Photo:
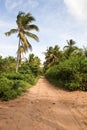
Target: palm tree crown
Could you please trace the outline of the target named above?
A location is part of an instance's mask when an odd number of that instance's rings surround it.
[[[44,63],[46,69],[47,69],[52,66],[59,63],[62,58],[62,51],[61,53],[60,49],[58,45],[53,46],[55,47],[49,47],[45,53],[44,52],[46,61]]]
[[[63,50],[64,48],[64,51],[66,58],[69,58],[73,51],[79,49],[75,46],[76,42],[74,40],[70,39],[69,42],[67,39],[67,44],[69,45],[65,46],[64,46]]]

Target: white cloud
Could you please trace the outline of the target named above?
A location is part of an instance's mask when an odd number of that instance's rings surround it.
[[[70,13],[76,17],[78,19],[83,21],[87,21],[87,0],[64,0],[64,2],[66,5],[68,9],[69,13]]]
[[[6,5],[6,8],[11,10],[15,8],[21,4],[23,2],[21,0],[17,1],[19,0],[11,1],[13,0],[6,0],[5,7]]]
[[[6,0],[5,5],[8,10],[20,9],[21,8],[25,10],[30,8],[34,8],[38,6],[38,4],[39,4],[37,0],[25,0],[27,1],[23,0],[13,0],[15,1],[11,0]]]

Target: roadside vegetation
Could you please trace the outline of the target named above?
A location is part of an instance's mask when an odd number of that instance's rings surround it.
[[[18,48],[16,54],[17,52],[17,58],[15,58],[11,56],[4,58],[1,55],[0,58],[0,99],[3,100],[7,100],[16,98],[19,95],[21,95],[21,93],[27,91],[28,87],[29,88],[36,83],[38,79],[41,72],[40,65],[40,59],[36,56],[34,54],[30,54],[28,59],[24,58],[24,54],[25,54],[29,51],[27,50],[32,50],[32,46],[30,42],[28,41],[28,37],[32,38],[38,42],[39,40],[38,36],[30,32],[33,30],[39,31],[39,29],[37,25],[31,23],[36,20],[35,19],[30,13],[19,12],[17,16],[16,25],[17,23],[17,28],[14,28],[4,34],[7,36],[10,36],[12,34],[17,33],[17,37],[19,42],[18,43]]]
[[[28,89],[29,88],[37,82],[41,73],[40,63],[40,59],[36,56],[33,55],[35,54],[30,54],[29,57],[30,58],[25,60],[27,61],[22,61],[21,64],[21,66],[19,66],[19,71],[17,74],[15,71],[16,63],[16,59],[10,56],[11,57],[3,58],[0,56],[0,99],[2,100],[6,100],[13,99],[22,94],[22,93],[27,91]]]
[[[63,88],[71,91],[76,90],[80,90],[87,91],[87,48],[84,47],[83,49],[76,46],[76,42],[71,39],[68,41],[67,42],[67,46],[64,46],[63,50],[59,50],[61,49],[56,45],[53,47],[49,47],[45,53],[45,57],[46,61],[44,63],[44,70],[46,78],[52,83],[61,88]]]

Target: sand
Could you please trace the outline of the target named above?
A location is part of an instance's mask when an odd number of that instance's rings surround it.
[[[0,130],[87,130],[87,92],[76,91],[74,92],[70,92],[62,90],[59,89],[53,86],[43,77],[41,77],[36,85],[32,88],[26,93],[14,100],[11,100],[7,102],[1,102],[0,100]]]

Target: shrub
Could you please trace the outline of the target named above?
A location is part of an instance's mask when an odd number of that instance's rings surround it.
[[[38,77],[36,77],[32,74],[25,74],[24,80],[29,83],[29,84],[34,85],[37,78]]]
[[[76,82],[72,80],[71,82],[65,83],[65,88],[71,91],[73,91],[79,89],[81,85],[79,82]]]
[[[9,79],[6,77],[2,76],[0,79],[0,98],[3,100],[7,101],[7,100],[16,98],[18,95],[21,95],[21,93],[27,91],[27,90],[30,86],[28,83],[22,80],[13,80]]]
[[[23,64],[19,70],[19,73],[24,74],[31,74],[32,72],[29,66],[29,64]]]
[[[5,77],[1,77],[3,78],[0,78],[0,96],[3,92],[4,94],[4,91],[8,91],[8,90],[12,89],[13,82],[9,80]]]
[[[8,101],[9,99],[13,99],[17,97],[17,95],[18,95],[16,91],[12,89],[13,90],[5,91],[4,92],[4,93],[2,97],[2,100]]]
[[[0,74],[0,97],[2,100],[6,100],[7,102],[7,100],[16,98],[18,95],[21,95],[21,93],[26,92],[28,88],[35,84],[38,78],[38,74],[37,76],[36,73],[31,70],[29,64],[28,66],[24,65],[22,69],[21,68],[19,73],[12,72],[6,73],[4,72]]]
[[[8,93],[12,90],[13,82],[6,78],[7,77],[4,77],[0,78],[0,98],[6,99],[5,98],[6,93]]]
[[[14,73],[16,72],[12,73],[11,72],[9,73],[4,73],[2,74],[10,80],[23,80],[23,78],[24,78],[22,74],[18,73]]]
[[[58,86],[61,82],[62,84],[62,86],[67,89],[70,90],[78,90],[76,89],[83,90],[87,90],[87,60],[85,58],[81,57],[72,57],[60,63],[59,64],[59,65],[54,66],[47,70],[45,75],[48,79],[49,80],[56,83]]]

